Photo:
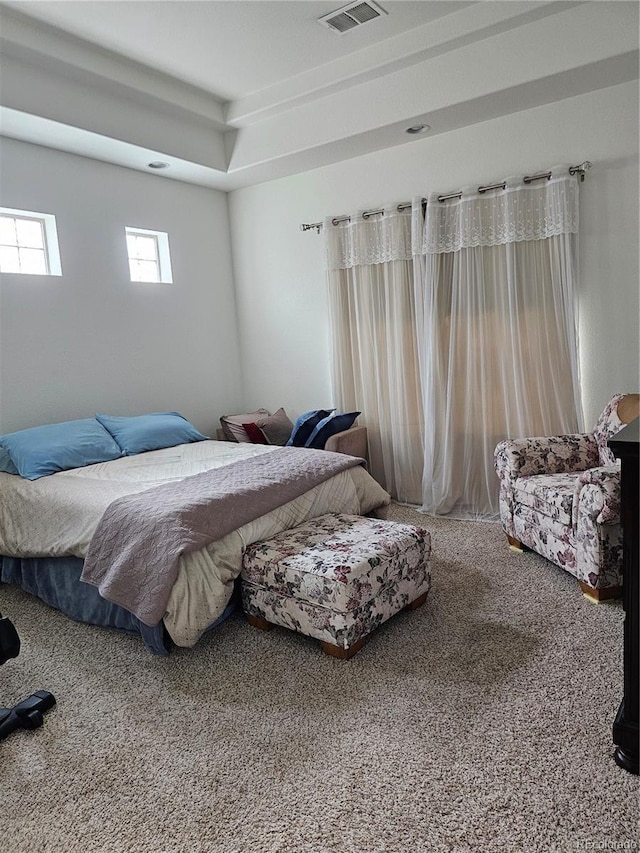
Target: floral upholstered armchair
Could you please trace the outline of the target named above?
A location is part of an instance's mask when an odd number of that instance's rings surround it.
[[[609,402],[600,416],[592,434],[581,434],[503,440],[495,448],[494,464],[500,481],[500,517],[510,545],[514,550],[532,549],[576,577],[584,594],[595,601],[619,596],[622,584],[622,532],[620,524],[620,465],[606,444],[609,439],[640,414],[640,394],[617,394]]]

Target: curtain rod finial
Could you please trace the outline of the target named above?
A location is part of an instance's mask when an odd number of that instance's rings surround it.
[[[578,173],[580,176],[580,180],[582,183],[585,179],[585,173],[591,169],[593,165],[592,162],[587,160],[583,162],[577,166],[571,168],[569,172],[573,174]]]

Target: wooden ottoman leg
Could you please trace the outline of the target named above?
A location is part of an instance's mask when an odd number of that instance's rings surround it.
[[[321,647],[325,654],[340,659],[347,660],[354,656],[363,646],[365,641],[365,637],[363,637],[348,648],[343,648],[327,642],[325,641],[321,641]]]
[[[407,605],[406,605],[404,609],[409,611],[414,610],[422,606],[426,601],[428,595],[428,591],[421,595],[413,601]]]
[[[260,630],[267,631],[271,630],[273,627],[273,625],[261,617],[253,615],[254,614],[245,613],[246,618],[250,625]]]

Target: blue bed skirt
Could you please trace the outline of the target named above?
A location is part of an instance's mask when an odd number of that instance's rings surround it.
[[[130,634],[139,635],[148,649],[154,654],[167,657],[173,644],[162,622],[150,628],[124,608],[101,597],[97,588],[80,580],[84,560],[76,557],[38,558],[15,558],[0,556],[0,581],[15,585],[35,596],[77,621],[119,629]],[[235,593],[223,614],[208,627],[207,632],[219,624],[231,614],[236,607],[237,597]]]

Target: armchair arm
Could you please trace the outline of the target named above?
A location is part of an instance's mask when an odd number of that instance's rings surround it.
[[[579,475],[576,483],[572,509],[572,521],[575,530],[579,515],[585,515],[592,519],[598,524],[615,524],[620,522],[620,465],[593,467]]]
[[[352,428],[336,433],[327,440],[324,447],[325,450],[342,453],[365,459],[367,459],[367,427],[352,427]]]
[[[560,436],[508,439],[499,442],[495,449],[494,465],[500,481],[514,480],[519,477],[546,473],[550,474],[580,471],[597,466],[599,461],[598,448],[594,438],[588,434],[570,434]]]

